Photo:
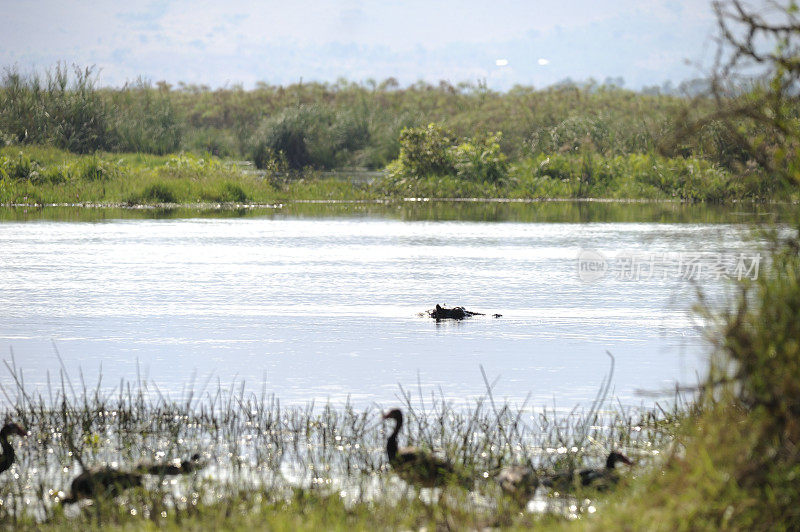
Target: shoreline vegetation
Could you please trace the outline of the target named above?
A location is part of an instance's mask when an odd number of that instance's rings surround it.
[[[506,92],[493,92],[481,84],[419,83],[403,88],[390,78],[380,83],[305,83],[279,87],[261,84],[248,91],[239,86],[214,90],[207,87],[139,81],[121,88],[96,87],[96,70],[60,64],[43,75],[27,75],[8,67],[0,76],[0,203],[109,203],[142,204],[216,202],[260,204],[294,200],[372,200],[408,197],[541,199],[545,198],[672,199],[690,202],[797,201],[797,188],[788,185],[760,155],[748,150],[743,138],[758,139],[759,150],[774,154],[786,149],[784,140],[748,117],[709,119],[720,99],[663,94],[656,90],[637,92],[595,83],[565,83],[543,89],[518,86]],[[372,177],[347,179],[355,168],[372,172]]]
[[[15,145],[0,148],[0,205],[88,205],[117,207],[154,206],[169,204],[202,208],[219,204],[263,206],[295,201],[344,202],[374,202],[416,199],[467,201],[536,201],[559,200],[592,201],[672,201],[694,203],[781,202],[796,203],[800,197],[794,192],[785,191],[765,196],[749,192],[746,184],[736,176],[700,159],[667,158],[656,155],[632,155],[590,159],[591,170],[587,170],[587,159],[580,155],[541,156],[508,165],[501,180],[472,180],[449,174],[415,177],[395,161],[386,171],[322,171],[309,169],[274,172],[256,169],[250,162],[218,158],[208,153],[200,155],[189,153],[162,155],[99,152],[91,155],[76,154],[48,146]]]

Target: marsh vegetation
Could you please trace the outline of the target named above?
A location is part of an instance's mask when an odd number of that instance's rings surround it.
[[[165,393],[146,380],[123,381],[109,389],[58,369],[43,387],[27,387],[24,368],[12,359],[5,364],[15,386],[2,388],[2,416],[23,425],[29,435],[12,441],[18,458],[0,482],[0,526],[10,529],[240,528],[311,529],[467,529],[532,527],[665,530],[797,530],[800,526],[798,479],[800,472],[800,223],[796,219],[762,236],[771,246],[761,276],[736,284],[732,297],[724,302],[700,300],[696,309],[706,322],[711,357],[706,375],[667,405],[631,410],[609,398],[606,380],[591,407],[565,412],[494,401],[492,381],[484,375],[486,395],[458,408],[440,396],[399,389],[397,404],[406,412],[405,440],[446,458],[474,481],[472,487],[419,488],[396,477],[385,448],[391,427],[381,425],[381,409],[338,405],[286,406],[266,390],[254,394],[238,384]],[[42,78],[6,70],[0,88],[0,203],[24,204],[104,202],[125,204],[266,203],[290,199],[365,200],[412,196],[537,198],[610,197],[706,201],[795,199],[800,165],[798,9],[794,2],[770,5],[766,16],[737,0],[715,2],[725,52],[705,94],[696,98],[638,93],[610,86],[564,84],[540,90],[520,86],[499,94],[479,84],[398,87],[395,81],[219,89],[140,82],[119,89],[97,88],[92,69],[58,67]],[[612,449],[622,451],[637,463],[611,492],[538,490],[525,504],[503,495],[494,478],[503,466],[523,466],[542,476],[601,463]],[[67,509],[60,503],[71,480],[90,464],[124,468],[141,460],[179,460],[198,452],[207,466],[177,478],[149,477],[143,484]],[[318,177],[317,172],[350,167],[387,170],[387,177],[361,183]],[[559,206],[581,221],[614,213],[571,205]],[[247,159],[260,168],[247,173],[229,161]],[[681,216],[658,208],[648,216]],[[28,217],[15,209],[2,216]]]
[[[607,403],[608,381],[591,407],[562,413],[525,405],[496,404],[487,379],[487,394],[467,408],[453,408],[440,397],[399,389],[397,402],[405,408],[404,443],[414,443],[452,461],[470,482],[469,489],[453,482],[429,490],[403,481],[392,471],[385,451],[392,424],[382,424],[380,409],[310,404],[305,407],[285,407],[267,392],[248,394],[239,385],[193,390],[188,387],[182,397],[167,397],[147,381],[123,382],[110,392],[99,383],[72,382],[62,369],[44,394],[24,390],[24,371],[9,364],[19,388],[6,391],[4,414],[27,426],[28,437],[17,441],[18,461],[0,488],[2,522],[14,528],[123,527],[146,524],[198,528],[215,525],[232,528],[258,523],[269,528],[369,527],[379,523],[385,528],[527,526],[539,522],[593,514],[601,507],[595,490],[539,492],[530,513],[520,513],[519,503],[506,499],[494,478],[504,465],[529,464],[542,474],[603,462],[609,448],[620,449],[638,459],[641,469],[652,463],[677,431],[679,409],[627,410]],[[140,485],[73,506],[62,505],[71,480],[86,467],[102,465],[125,471],[143,460],[167,461],[199,453],[204,467],[180,477],[156,475]],[[630,480],[644,468],[622,478]]]
[[[631,198],[719,202],[736,200],[795,199],[796,189],[777,176],[773,156],[791,161],[791,119],[797,108],[785,97],[776,108],[768,97],[769,86],[755,82],[750,90],[708,92],[699,97],[624,90],[616,85],[564,84],[542,89],[520,86],[503,93],[491,91],[482,84],[419,83],[402,88],[392,79],[379,83],[305,83],[279,87],[262,84],[251,90],[138,82],[117,89],[98,87],[94,69],[59,65],[44,75],[29,75],[8,67],[0,80],[0,146],[5,145],[0,173],[4,187],[0,203],[66,201],[68,190],[74,201],[151,203],[211,201],[256,203],[290,198],[343,199],[402,197]],[[385,170],[388,177],[375,179],[371,186],[321,177],[315,172],[336,170],[344,176],[352,169]],[[255,176],[229,161],[247,161],[261,171]],[[150,175],[143,179],[141,166],[131,160],[144,161]],[[84,182],[108,181],[108,187]],[[71,154],[94,154],[89,160]]]

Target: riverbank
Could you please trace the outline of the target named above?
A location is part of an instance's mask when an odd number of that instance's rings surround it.
[[[220,204],[267,205],[290,201],[378,201],[408,198],[448,199],[567,200],[575,199],[658,200],[719,203],[738,201],[798,200],[796,192],[765,187],[760,175],[736,176],[715,165],[698,159],[669,158],[653,155],[632,155],[609,157],[570,155],[540,156],[511,165],[506,178],[494,182],[467,180],[452,176],[411,178],[380,174],[368,178],[350,179],[347,172],[322,173],[311,170],[273,174],[257,171],[247,163],[185,153],[160,156],[144,154],[99,153],[92,155],[78,155],[45,146],[8,146],[0,149],[0,205],[90,204],[133,206],[175,204],[215,205]]]

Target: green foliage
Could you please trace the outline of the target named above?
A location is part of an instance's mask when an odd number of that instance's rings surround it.
[[[209,153],[216,157],[233,157],[239,155],[238,143],[236,138],[231,131],[209,128],[207,129],[190,129],[184,133],[184,141],[186,148],[194,152]]]
[[[202,199],[209,201],[225,203],[244,203],[248,200],[248,196],[239,183],[228,181],[223,181],[211,191],[202,194]]]
[[[199,174],[210,170],[212,171],[222,168],[222,164],[219,160],[210,155],[204,156],[199,156],[188,153],[183,153],[169,157],[164,165],[164,169],[173,174]]]
[[[405,128],[401,131],[399,139],[400,145],[400,151],[398,159],[398,172],[407,177],[422,177],[432,175],[454,175],[456,171],[452,157],[451,149],[456,141],[455,135],[443,126],[439,124],[431,123],[425,127],[413,128]]]
[[[48,143],[76,153],[89,153],[100,150],[137,151],[162,154],[175,151],[181,142],[181,129],[178,118],[168,94],[155,91],[144,83],[114,91],[95,88],[95,68],[82,69],[76,66],[71,69],[59,64],[42,79],[37,76],[25,76],[15,69],[6,69],[0,82],[0,131],[4,131],[4,139],[8,136],[18,143]]]
[[[506,157],[501,151],[500,145],[501,133],[493,133],[477,135],[472,139],[466,138],[460,143],[453,133],[440,124],[432,123],[423,128],[404,128],[399,136],[400,150],[398,159],[389,168],[390,175],[396,179],[402,179],[439,176],[439,177],[452,176],[466,180],[476,181],[497,182],[505,177],[507,170]]]
[[[36,162],[32,160],[20,151],[16,158],[4,157],[0,158],[0,165],[3,177],[7,177],[16,180],[29,180],[37,175],[39,166]]]
[[[44,126],[52,129],[48,134],[52,136],[57,146],[76,153],[86,153],[111,147],[110,137],[109,110],[106,103],[95,89],[92,69],[80,69],[76,67],[74,71],[74,80],[70,87],[70,79],[66,70],[57,68],[54,74],[49,76],[46,94],[51,101],[44,106],[48,109],[49,123]]]
[[[330,169],[347,163],[351,154],[363,148],[370,137],[368,124],[365,116],[356,109],[335,111],[325,106],[317,105],[301,105],[285,109],[279,113],[264,120],[250,140],[249,155],[259,169],[265,169],[277,162],[285,161],[290,169],[297,170],[307,167]]]
[[[638,180],[646,184],[654,186],[671,196],[686,200],[716,202],[744,196],[740,181],[717,166],[698,160],[688,160],[680,159],[668,160],[652,157],[647,157],[646,168],[641,168],[644,160],[640,158],[633,168]]]
[[[172,186],[166,182],[162,181],[158,181],[148,185],[137,195],[132,197],[129,201],[131,203],[177,203],[177,196]]]
[[[330,143],[337,152],[354,152],[364,147],[370,141],[370,134],[368,120],[362,109],[356,108],[342,110],[337,112],[330,129]]]
[[[793,465],[800,473],[800,455],[795,447],[800,440],[800,366],[797,362],[800,358],[800,241],[796,232],[785,240],[776,234],[769,236],[773,243],[768,262],[762,264],[755,281],[744,287],[734,308],[716,317],[722,333],[716,339],[719,357],[712,369],[711,380],[730,381],[739,383],[728,390],[742,406],[753,413],[753,419],[758,421],[764,438],[758,440],[754,459],[758,459],[761,466],[747,473],[758,476],[774,468],[776,459],[787,458],[794,461]],[[719,398],[710,393],[706,398],[714,403]]]
[[[175,152],[179,149],[183,132],[183,127],[166,89],[153,90],[148,83],[140,80],[137,84],[111,94],[111,103],[117,111],[114,115],[113,148],[117,151],[152,153],[162,155]]]
[[[552,127],[541,128],[533,133],[531,141],[531,148],[533,153],[541,153],[548,154],[589,149],[604,153],[610,149],[610,134],[608,124],[602,117],[580,116],[573,116]]]
[[[619,528],[665,530],[796,530],[800,525],[800,510],[796,503],[799,497],[800,453],[796,444],[800,439],[800,326],[800,241],[795,230],[791,236],[766,235],[772,248],[765,250],[756,279],[743,282],[730,305],[720,311],[706,304],[701,305],[701,315],[710,322],[709,339],[715,348],[708,376],[702,384],[697,402],[686,415],[675,443],[660,462],[629,491],[622,493],[597,525],[600,530]],[[753,265],[748,258],[745,269]]]
[[[251,157],[257,169],[265,170],[267,175],[272,175],[288,171],[290,167],[284,152],[282,151],[277,152],[272,148],[263,143],[258,143],[253,149],[251,153]]]
[[[209,154],[202,156],[186,153],[164,156],[151,156],[140,154],[99,154],[78,157],[56,149],[31,146],[0,149],[0,177],[8,183],[25,183],[0,193],[0,202],[37,194],[43,201],[59,203],[76,201],[150,203],[138,193],[155,181],[168,182],[179,201],[245,202],[266,203],[291,199],[380,199],[402,197],[452,198],[636,198],[715,202],[768,197],[795,198],[788,190],[781,195],[760,195],[758,185],[763,182],[755,171],[748,180],[701,159],[668,158],[653,155],[601,156],[593,152],[542,155],[506,165],[497,147],[497,136],[491,135],[484,141],[467,140],[448,149],[455,162],[450,174],[419,177],[405,177],[398,162],[393,163],[385,177],[372,177],[370,181],[350,181],[343,172],[327,178],[312,171],[287,173],[287,165],[277,156],[268,163],[269,178],[242,170],[230,162],[223,162]],[[225,189],[225,182],[238,184],[245,196],[232,189]],[[59,184],[69,183],[69,188],[58,189]]]
[[[48,183],[53,184],[63,183],[69,180],[69,168],[65,165],[58,166],[54,165],[45,167],[22,152],[18,152],[17,157],[0,156],[0,179],[8,179],[18,181],[24,181],[35,185]]]
[[[501,151],[500,147],[501,133],[490,133],[482,135],[478,135],[450,149],[451,157],[458,177],[468,180],[491,182],[497,182],[505,178],[507,173],[507,166],[506,157]]]
[[[251,157],[259,168],[266,168],[267,161],[271,159],[270,155],[280,153],[285,159],[290,168],[297,169],[312,165],[312,158],[309,152],[308,144],[312,141],[311,137],[317,125],[316,120],[320,118],[319,108],[302,107],[287,109],[277,115],[266,120],[259,128],[252,141]]]
[[[640,94],[612,87],[564,85],[540,90],[517,86],[503,94],[469,84],[431,86],[422,82],[403,89],[392,82],[359,85],[352,83],[307,83],[278,87],[261,84],[249,92],[237,87],[217,90],[181,84],[176,90],[163,82],[153,85],[142,80],[118,89],[95,87],[95,69],[68,69],[60,64],[45,76],[27,75],[8,68],[0,81],[0,144],[50,144],[78,153],[109,151],[167,154],[182,150],[224,157],[246,157],[273,173],[284,159],[289,169],[382,168],[400,158],[404,175],[459,175],[462,179],[491,180],[502,178],[502,156],[514,163],[530,157],[577,153],[590,157],[653,153],[686,122],[689,102],[681,97]],[[707,121],[665,154],[671,157],[700,158],[745,176],[754,163],[763,168],[763,158],[744,148],[742,138],[751,138],[763,154],[773,156],[791,170],[799,158],[792,156],[798,147],[756,120],[744,119]],[[784,102],[760,110],[761,115],[778,117],[784,131],[793,130],[796,108]],[[748,187],[764,197],[779,189],[767,171]],[[479,136],[491,131],[504,132],[478,149]],[[697,114],[713,109],[711,100],[694,102]],[[488,149],[489,164],[483,164],[480,154]],[[405,130],[406,153],[400,154]],[[460,150],[450,150],[459,144],[468,144]],[[427,123],[437,124],[428,132]]]
[[[80,178],[87,181],[106,181],[118,175],[119,169],[118,165],[101,159],[95,154],[77,163],[77,173]]]
[[[95,88],[93,69],[73,67],[72,74],[64,65],[59,65],[48,74],[44,82],[36,76],[25,77],[15,70],[7,68],[0,84],[0,130],[6,131],[19,143],[43,143],[50,142],[59,147],[78,153],[86,153],[99,149],[106,149],[112,146],[109,123],[110,111],[108,105]]]
[[[531,194],[537,197],[600,197],[623,198],[671,198],[689,201],[721,202],[745,198],[758,198],[757,191],[752,185],[761,181],[754,176],[751,180],[744,179],[716,165],[700,159],[668,158],[655,155],[636,154],[602,157],[589,151],[579,154],[560,154],[548,156],[543,155],[522,161],[513,167],[510,173],[517,181],[518,186],[532,186]]]

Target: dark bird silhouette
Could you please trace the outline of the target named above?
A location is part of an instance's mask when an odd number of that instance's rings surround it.
[[[583,469],[575,471],[569,471],[560,473],[547,477],[542,481],[542,485],[563,491],[567,491],[572,488],[579,486],[590,487],[600,490],[606,489],[617,483],[619,479],[619,475],[614,466],[619,462],[632,466],[631,460],[623,454],[617,451],[612,451],[607,458],[605,468],[589,469]]]
[[[191,456],[189,460],[174,461],[163,463],[141,463],[137,466],[136,471],[142,473],[158,476],[172,476],[190,473],[202,469],[206,464],[201,459],[201,455],[196,453]]]
[[[451,483],[455,483],[467,488],[471,487],[471,481],[464,475],[459,473],[450,462],[436,457],[426,451],[413,447],[405,447],[399,448],[397,441],[398,434],[403,424],[403,416],[401,410],[393,409],[383,416],[383,419],[393,419],[396,423],[394,429],[387,441],[386,449],[390,465],[397,474],[407,482],[424,487],[440,487]]]
[[[108,466],[101,466],[86,469],[72,481],[70,495],[61,500],[63,504],[72,504],[84,499],[91,499],[99,496],[110,497],[116,497],[129,488],[141,486],[143,477],[142,473],[124,471]]]
[[[529,500],[533,497],[539,484],[539,480],[534,469],[528,466],[517,465],[503,468],[495,477],[504,494],[522,506],[526,505]]]
[[[13,435],[22,436],[27,436],[27,432],[21,427],[15,423],[9,422],[0,429],[0,446],[2,449],[2,456],[0,456],[0,474],[11,467],[15,460],[15,452],[13,446],[8,442],[8,437]]]
[[[156,463],[141,463],[132,471],[125,471],[108,466],[103,466],[86,469],[72,481],[70,495],[63,499],[61,503],[68,504],[75,503],[82,499],[95,498],[99,496],[110,497],[116,497],[129,488],[141,486],[144,475],[169,476],[187,474],[200,469],[206,465],[200,459],[200,454],[194,454],[190,459],[178,462]]]

